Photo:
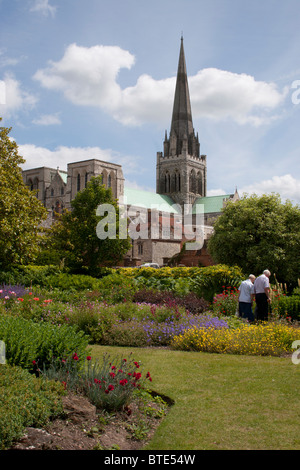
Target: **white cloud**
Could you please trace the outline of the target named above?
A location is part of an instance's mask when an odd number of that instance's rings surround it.
[[[6,48],[0,48],[0,67],[10,67],[18,65],[19,63],[28,58],[24,55],[23,55],[17,58],[7,57],[6,54]]]
[[[196,115],[216,119],[231,119],[240,124],[250,123],[256,126],[274,118],[274,114],[269,117],[269,111],[275,110],[283,101],[288,93],[288,89],[285,89],[280,93],[274,83],[268,83],[261,81],[256,81],[254,77],[244,74],[238,74],[213,68],[209,68],[198,72],[196,76],[191,77],[189,81],[194,111]]]
[[[57,62],[49,62],[49,67],[37,71],[34,77],[45,88],[63,92],[65,98],[77,105],[88,106],[96,106],[111,114],[115,119],[126,125],[136,125],[148,122],[164,122],[169,119],[174,97],[176,76],[157,81],[148,75],[141,75],[134,86],[122,89],[117,82],[118,74],[122,68],[130,69],[134,63],[134,56],[118,47],[108,46],[94,46],[89,48],[71,44],[66,50],[61,60]],[[257,126],[276,118],[276,110],[283,102],[288,93],[287,88],[280,92],[275,84],[261,81],[256,81],[254,77],[244,74],[238,74],[213,68],[208,68],[198,72],[195,76],[189,77],[190,91],[194,118],[203,117],[217,120],[226,119],[231,119],[240,124],[248,123]]]
[[[207,196],[209,197],[213,196],[217,196],[227,194],[223,189],[212,189],[207,191]]]
[[[119,164],[123,166],[123,171],[129,174],[138,171],[139,163],[136,157],[121,155],[110,149],[102,149],[99,147],[72,147],[60,146],[53,150],[31,144],[18,145],[19,153],[26,161],[22,166],[23,170],[27,169],[46,166],[54,168],[58,167],[62,170],[67,170],[67,164],[69,163],[91,159],[96,159]]]
[[[53,125],[57,125],[61,124],[61,121],[58,115],[58,114],[49,115],[51,114],[47,115],[43,115],[39,118],[32,121],[33,123],[33,124],[46,126]]]
[[[31,7],[30,11],[33,12],[39,12],[43,14],[44,16],[48,16],[50,14],[53,18],[55,15],[56,11],[56,7],[52,6],[49,4],[49,0],[34,0],[33,6]]]
[[[289,174],[281,176],[274,176],[270,179],[266,180],[246,186],[245,186],[237,190],[241,196],[244,193],[251,194],[255,194],[259,195],[272,193],[279,193],[282,199],[284,200],[288,199],[295,203],[300,204],[300,180],[296,178]]]
[[[20,82],[15,79],[13,75],[9,74],[5,74],[4,80],[0,81],[1,85],[2,95],[5,94],[4,99],[0,100],[0,115],[3,117],[8,117],[12,114],[22,109],[27,108],[31,109],[37,102],[37,98],[33,95],[22,89]]]
[[[94,46],[89,48],[77,46],[76,44],[71,44],[66,50],[62,59],[58,62],[50,62],[48,68],[42,70],[38,70],[34,76],[45,88],[51,89],[63,92],[65,97],[74,104],[88,106],[97,106],[111,111],[118,107],[121,100],[122,91],[116,80],[118,74],[121,68],[131,68],[134,62],[134,57],[128,52],[116,46]]]

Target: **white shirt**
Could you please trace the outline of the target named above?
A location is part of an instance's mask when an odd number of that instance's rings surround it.
[[[254,292],[258,294],[259,293],[265,293],[265,288],[269,288],[269,278],[263,274],[257,278],[256,279],[254,283]]]
[[[251,303],[251,294],[254,294],[254,287],[250,279],[246,279],[248,280],[243,281],[239,287],[239,291],[240,293],[239,298],[239,302]]]

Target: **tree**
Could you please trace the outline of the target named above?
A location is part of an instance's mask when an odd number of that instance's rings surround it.
[[[274,194],[260,196],[245,196],[236,202],[229,202],[216,222],[214,228],[214,232],[208,243],[208,249],[215,262],[240,266],[246,274],[261,274],[264,269],[269,269],[276,277],[278,281],[296,285],[300,272],[300,206],[293,206],[289,200],[282,204],[279,195]]]
[[[47,212],[36,196],[24,183],[22,177],[22,171],[19,165],[26,161],[18,154],[18,147],[15,141],[10,138],[9,135],[11,128],[0,127],[0,263],[2,268],[6,268],[13,264],[26,264],[34,260],[38,252],[39,227],[42,221],[47,216]]]
[[[102,183],[102,177],[98,176],[91,179],[86,188],[79,192],[71,203],[72,211],[66,211],[54,225],[50,232],[50,237],[52,248],[57,250],[65,260],[66,265],[72,268],[83,268],[87,269],[89,273],[93,274],[101,264],[110,265],[116,264],[130,248],[131,244],[127,234],[125,239],[119,238],[119,218],[120,216],[117,201],[113,199],[112,193],[110,188],[107,189]],[[96,212],[98,205],[109,204],[113,209],[116,215],[114,225],[116,238],[99,239],[96,230],[99,222],[106,220],[104,216],[98,216]]]

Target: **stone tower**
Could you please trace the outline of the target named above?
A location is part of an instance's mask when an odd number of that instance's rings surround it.
[[[193,204],[198,197],[206,196],[206,182],[207,178],[206,163],[206,155],[200,155],[200,146],[198,137],[195,133],[193,126],[192,115],[183,43],[183,39],[181,36],[181,43],[173,110],[169,139],[166,130],[163,151],[157,153],[156,193],[168,195],[177,203],[181,205],[186,204]]]

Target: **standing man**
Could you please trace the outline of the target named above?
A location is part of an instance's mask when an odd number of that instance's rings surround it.
[[[254,321],[254,316],[252,310],[252,306],[254,294],[254,286],[255,276],[252,274],[250,274],[248,279],[243,281],[239,287],[239,294],[238,298],[239,304],[239,315],[240,317],[248,319],[249,323]]]
[[[270,291],[269,278],[271,274],[269,270],[265,270],[262,275],[257,278],[254,283],[254,291],[256,303],[256,319],[259,321],[268,321],[268,308],[271,301],[270,296]]]

